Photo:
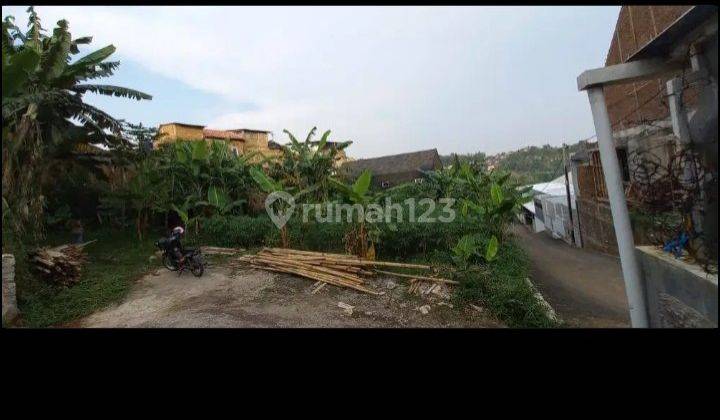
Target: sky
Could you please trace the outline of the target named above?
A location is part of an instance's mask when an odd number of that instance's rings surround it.
[[[151,102],[87,94],[86,100],[120,119],[149,126],[176,121],[222,129],[247,128],[271,130],[277,142],[286,143],[285,128],[302,140],[314,125],[320,133],[332,129],[331,141],[353,140],[348,154],[360,158],[437,148],[440,154],[484,152],[490,154],[536,145],[572,143],[595,134],[587,94],[577,91],[576,78],[584,70],[603,66],[620,6],[388,7],[270,6],[266,7],[126,6],[36,6],[36,10],[49,34],[57,21],[66,18],[73,37],[93,35],[93,43],[81,49],[81,56],[112,43],[118,51],[110,58],[122,62],[114,76],[99,82],[134,88],[153,95]],[[21,29],[27,26],[26,6],[2,6],[2,16],[13,15]]]

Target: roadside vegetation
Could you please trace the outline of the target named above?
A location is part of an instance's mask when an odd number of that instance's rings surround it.
[[[120,63],[105,61],[114,50],[112,45],[75,60],[72,56],[92,38],[71,39],[66,21],[60,21],[51,35],[45,34],[31,7],[30,29],[24,34],[7,18],[3,24],[3,72],[12,75],[3,81],[3,251],[16,254],[18,301],[25,326],[51,326],[69,322],[124,297],[135,280],[152,266],[153,240],[178,223],[186,227],[189,244],[252,248],[264,246],[279,246],[319,251],[348,252],[367,258],[430,262],[460,282],[456,296],[459,303],[482,304],[511,327],[551,327],[526,280],[529,264],[509,233],[509,226],[524,197],[508,172],[486,171],[483,165],[457,159],[447,169],[425,173],[422,181],[380,191],[371,189],[372,174],[366,171],[356,179],[345,179],[332,167],[337,153],[352,143],[330,141],[331,131],[325,131],[316,142],[314,127],[302,142],[288,131],[283,158],[274,160],[251,154],[236,157],[223,142],[177,142],[155,150],[147,145],[155,134],[145,127],[121,122],[81,101],[85,91],[139,99],[151,99],[146,93],[104,85],[85,85],[84,80],[108,77]],[[80,219],[86,227],[85,240],[99,240],[86,248],[90,259],[79,283],[67,289],[41,282],[28,267],[25,255],[35,247],[68,242],[67,222]],[[425,213],[431,200],[451,199],[456,216],[445,224],[361,219],[322,222],[327,204],[350,203],[369,212],[373,205],[384,205],[386,198],[400,204],[408,215],[407,198],[417,199],[416,215]],[[282,192],[292,195],[297,203],[321,204],[305,224],[299,211],[279,230],[263,209],[267,193]],[[428,215],[435,218],[443,217],[443,206],[438,204]],[[89,146],[91,153],[78,153],[79,145]]]
[[[131,230],[121,230],[108,228],[90,230],[86,235],[86,240],[98,240],[86,246],[88,260],[79,283],[71,287],[60,287],[43,282],[33,275],[23,277],[21,300],[22,322],[25,327],[42,327],[62,325],[89,314],[98,309],[121,300],[126,296],[135,280],[158,264],[150,259],[154,251],[153,240],[147,238],[139,241]],[[47,244],[59,245],[67,242],[67,235],[62,232],[55,232],[47,236]]]

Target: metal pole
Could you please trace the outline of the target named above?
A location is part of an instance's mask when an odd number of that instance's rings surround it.
[[[572,208],[571,196],[569,186],[568,168],[567,161],[567,155],[566,153],[567,149],[567,145],[563,143],[563,160],[565,176],[565,182],[567,202],[569,214],[569,219],[571,227],[571,239],[572,245],[577,246],[574,233],[575,233],[574,228],[575,227],[573,219]]]
[[[644,288],[635,251],[633,235],[624,191],[622,184],[619,164],[612,135],[612,129],[607,110],[602,86],[587,89],[590,104],[597,136],[604,177],[608,194],[621,263],[630,313],[631,323],[634,328],[648,328],[648,316],[645,303]]]

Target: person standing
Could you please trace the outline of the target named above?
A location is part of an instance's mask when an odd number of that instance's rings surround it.
[[[83,241],[84,228],[80,219],[73,219],[70,225],[71,229],[72,241],[75,244],[81,244]]]

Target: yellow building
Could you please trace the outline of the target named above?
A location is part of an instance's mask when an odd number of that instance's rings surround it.
[[[163,145],[179,141],[198,141],[203,140],[208,142],[215,141],[221,141],[225,142],[233,153],[239,156],[246,153],[257,152],[266,157],[271,156],[279,156],[283,153],[281,147],[270,139],[271,132],[263,130],[245,129],[221,130],[208,129],[203,126],[173,122],[159,125],[158,131],[154,147],[157,148]]]

